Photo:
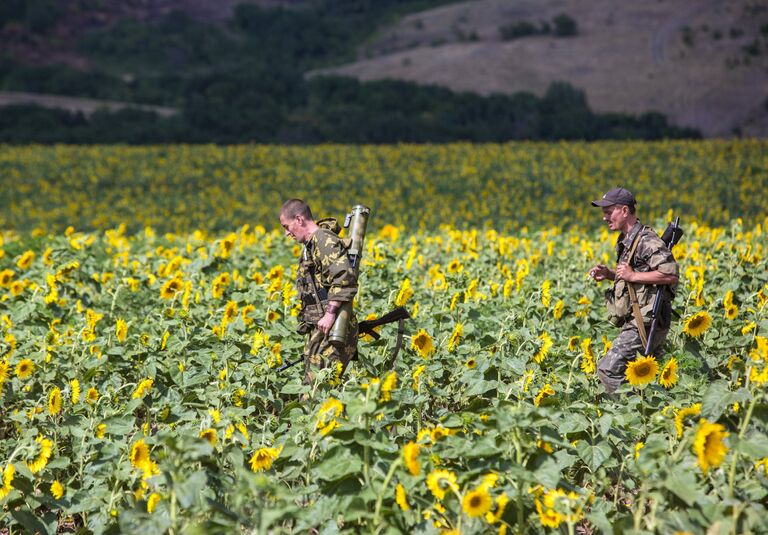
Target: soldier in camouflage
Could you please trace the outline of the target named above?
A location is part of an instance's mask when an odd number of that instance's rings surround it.
[[[315,222],[309,206],[301,199],[292,199],[285,202],[280,211],[280,222],[287,235],[304,245],[296,276],[296,286],[302,303],[298,332],[308,336],[304,351],[304,384],[312,384],[317,369],[332,367],[335,379],[340,379],[349,362],[357,353],[358,325],[353,313],[350,318],[346,343],[339,345],[331,344],[327,337],[335,322],[339,309],[343,303],[352,301],[358,289],[356,274],[350,265],[346,248],[338,236],[339,226],[333,218]]]
[[[599,263],[590,269],[589,275],[598,282],[607,279],[615,281],[613,287],[606,292],[606,301],[611,321],[622,329],[605,355],[598,361],[597,374],[607,393],[612,394],[625,380],[625,373],[628,363],[636,358],[637,353],[645,349],[632,308],[629,285],[634,287],[646,334],[649,329],[655,293],[658,285],[664,286],[663,301],[651,352],[656,356],[668,333],[671,317],[671,306],[679,276],[678,265],[671,252],[654,230],[641,224],[635,214],[636,200],[632,193],[623,188],[613,188],[600,199],[592,202],[593,206],[602,208],[604,220],[611,230],[621,232],[616,241],[617,263],[615,271]]]

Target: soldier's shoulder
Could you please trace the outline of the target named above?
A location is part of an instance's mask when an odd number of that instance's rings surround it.
[[[323,251],[336,248],[340,242],[340,238],[337,234],[330,230],[322,228],[320,228],[313,234],[312,238],[316,245],[317,251]]]
[[[656,232],[652,227],[646,226],[641,230],[639,238],[646,244],[652,244],[663,245],[664,243]]]

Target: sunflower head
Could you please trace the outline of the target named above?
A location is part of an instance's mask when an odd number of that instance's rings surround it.
[[[433,341],[430,335],[426,331],[422,329],[413,337],[411,346],[421,357],[426,358],[431,354],[434,348]]]
[[[653,356],[645,356],[636,359],[628,364],[625,374],[626,378],[632,386],[639,387],[643,387],[652,382],[656,377],[658,373],[658,364]]]
[[[701,311],[686,319],[683,331],[685,334],[693,338],[698,338],[712,325],[712,319],[708,312],[704,311]]]
[[[18,378],[22,379],[26,379],[30,377],[33,373],[35,367],[34,362],[29,359],[23,359],[16,365],[15,372]]]
[[[485,488],[479,488],[466,493],[462,501],[462,509],[468,516],[473,518],[481,516],[490,510],[492,504],[492,500],[488,492]]]
[[[659,379],[659,383],[665,388],[669,389],[677,383],[677,373],[678,367],[677,362],[675,358],[671,358],[665,365],[660,374]]]
[[[725,430],[723,425],[715,423],[711,423],[705,419],[701,419],[696,432],[693,448],[697,456],[697,461],[704,474],[707,474],[710,468],[719,466],[724,461],[728,448],[723,441],[729,434]]]

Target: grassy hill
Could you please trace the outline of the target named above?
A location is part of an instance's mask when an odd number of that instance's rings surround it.
[[[768,5],[749,0],[661,0],[643,3],[607,0],[516,0],[475,0],[412,14],[380,32],[360,49],[358,61],[323,71],[369,80],[390,78],[442,85],[458,91],[471,91],[483,94],[531,91],[541,96],[552,81],[565,81],[585,91],[590,105],[595,111],[634,113],[656,110],[668,116],[674,124],[698,128],[707,136],[731,136],[735,133],[762,136],[768,134]],[[526,21],[536,25],[549,20],[564,12],[577,22],[577,35],[561,39],[551,33],[504,40],[499,29]]]
[[[0,90],[160,106],[179,110],[178,116],[165,120],[146,110],[122,110],[117,118],[105,113],[68,116],[29,108],[5,109],[0,121],[0,141],[83,142],[105,138],[117,142],[288,142],[503,141],[513,139],[653,139],[697,136],[697,128],[709,136],[760,135],[766,130],[765,85],[766,12],[747,3],[709,7],[725,14],[717,24],[689,28],[683,24],[699,15],[678,0],[664,0],[644,7],[556,0],[515,2],[428,0],[273,0],[236,1],[174,0],[111,2],[89,0],[61,3],[51,0],[8,0],[0,9]],[[93,118],[102,126],[96,133]]]

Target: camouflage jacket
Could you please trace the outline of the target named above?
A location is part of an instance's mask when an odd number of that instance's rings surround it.
[[[671,252],[652,228],[644,226],[638,221],[628,234],[621,234],[617,239],[616,245],[617,263],[626,263],[628,259],[634,240],[639,240],[630,263],[633,270],[640,272],[658,271],[668,275],[679,275],[678,265]],[[618,316],[624,315],[627,320],[632,314],[629,299],[629,291],[627,285],[632,284],[635,289],[642,314],[645,319],[650,318],[657,286],[638,283],[628,283],[623,280],[616,280],[611,290],[613,300],[616,305]],[[664,297],[669,301],[673,299],[676,289],[676,285],[665,287]]]
[[[298,319],[302,322],[314,324],[322,317],[324,307],[329,300],[344,302],[352,301],[358,289],[357,278],[355,273],[349,263],[346,248],[339,237],[333,232],[321,227],[310,238],[305,245],[297,272],[296,281],[296,288],[303,305],[302,316]],[[319,295],[314,294],[316,289]],[[314,278],[314,287],[312,283]]]

